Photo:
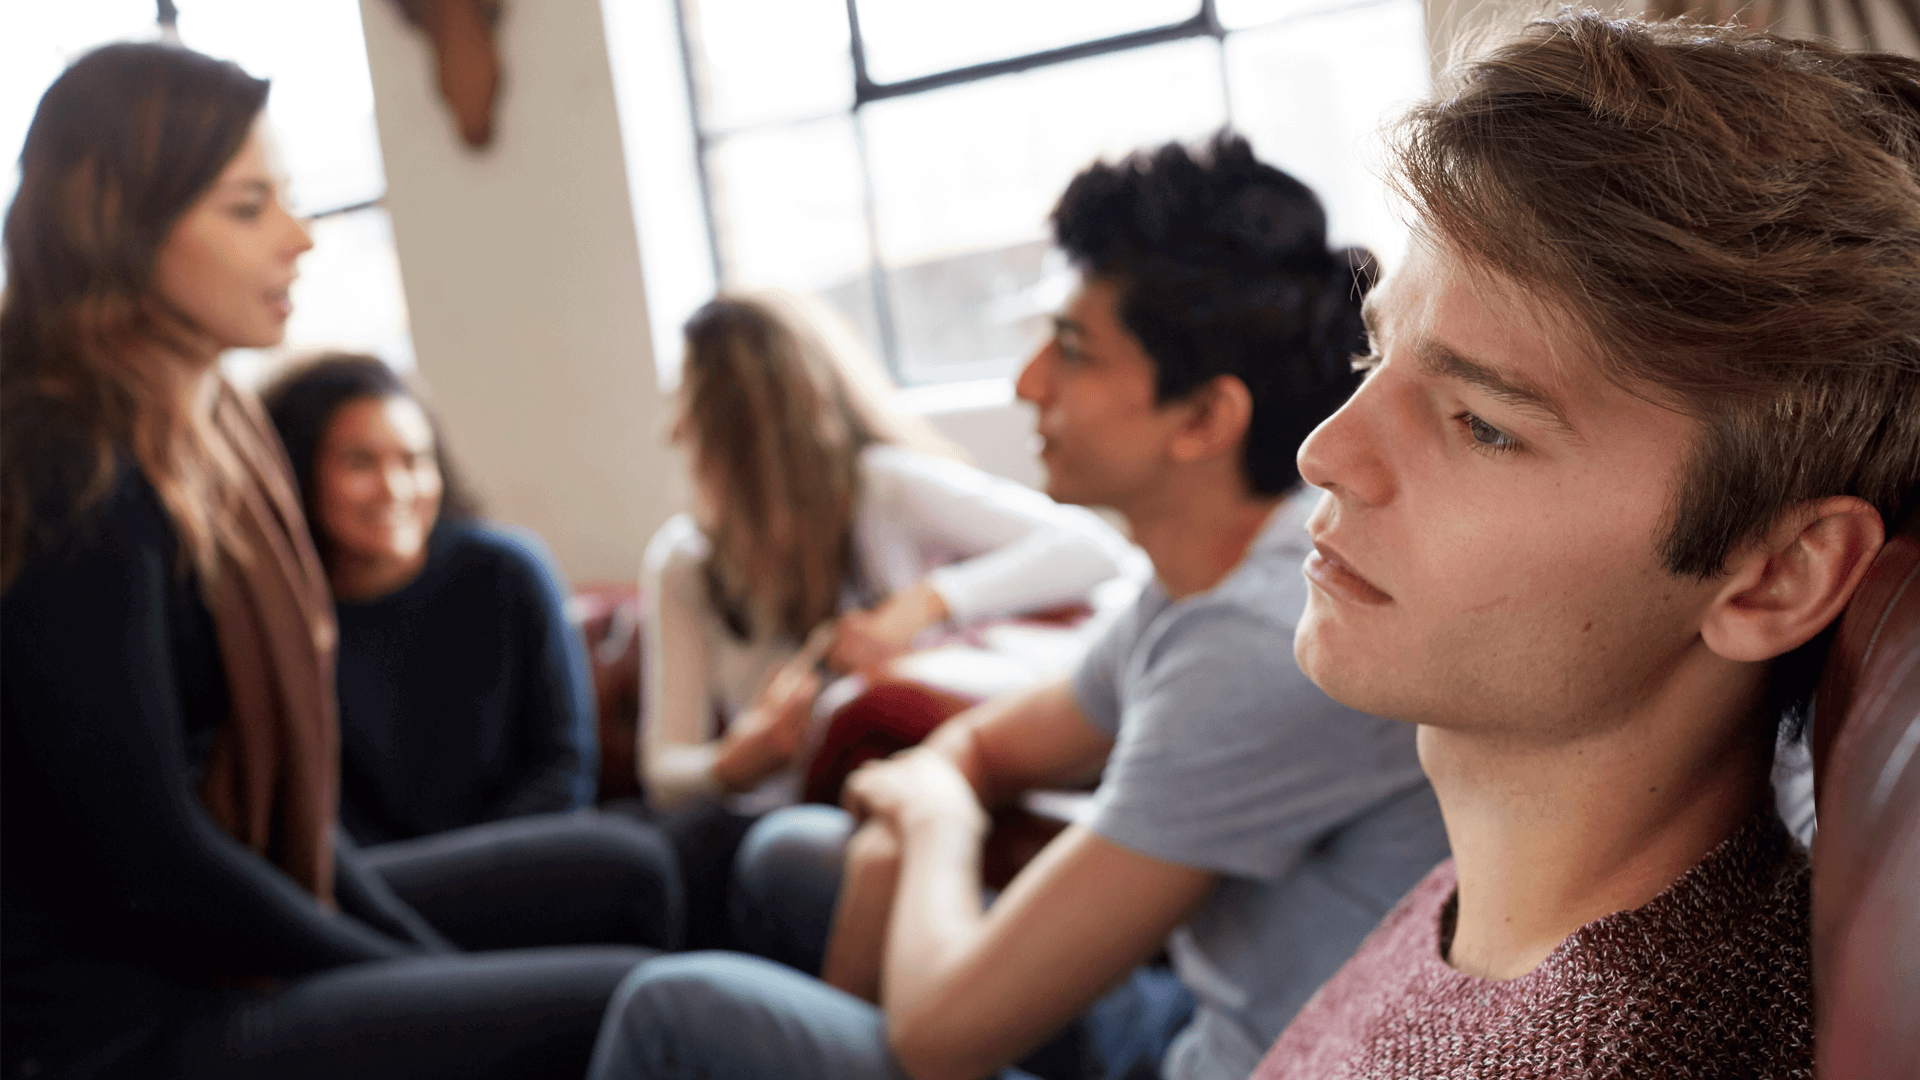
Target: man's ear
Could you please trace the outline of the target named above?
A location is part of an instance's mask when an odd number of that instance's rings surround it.
[[[1250,392],[1243,381],[1234,375],[1221,375],[1209,380],[1188,394],[1181,403],[1187,411],[1187,416],[1169,450],[1177,462],[1189,462],[1235,451],[1245,438],[1251,421],[1252,405]]]
[[[1884,524],[1872,505],[1853,497],[1827,497],[1787,509],[1764,538],[1748,545],[1729,559],[1720,589],[1701,629],[1704,642],[1717,654],[1732,661],[1761,662],[1780,656],[1807,642],[1841,614],[1885,539]]]

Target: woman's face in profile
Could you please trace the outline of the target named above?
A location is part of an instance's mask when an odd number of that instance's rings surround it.
[[[712,532],[718,527],[718,508],[724,501],[723,487],[713,465],[702,465],[701,434],[690,409],[688,391],[684,381],[676,395],[673,416],[668,427],[668,443],[682,452],[689,468],[692,490],[689,510],[697,524],[705,531]]]
[[[317,450],[314,466],[317,526],[337,555],[378,563],[424,562],[427,539],[439,511],[444,482],[437,464],[433,429],[422,407],[408,397],[351,400],[336,411]]]
[[[154,284],[159,296],[187,317],[202,342],[214,353],[226,348],[270,346],[281,342],[292,306],[287,292],[296,275],[295,260],[313,245],[303,226],[282,206],[278,180],[269,165],[264,138],[258,125],[213,183],[172,227],[157,255]]]

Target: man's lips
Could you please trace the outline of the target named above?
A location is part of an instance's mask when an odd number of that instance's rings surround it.
[[[1315,550],[1308,555],[1303,566],[1304,573],[1314,583],[1330,594],[1365,604],[1377,605],[1391,602],[1391,596],[1354,571],[1338,552],[1323,541],[1315,540]]]

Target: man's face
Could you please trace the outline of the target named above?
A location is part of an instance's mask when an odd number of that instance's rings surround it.
[[[1508,280],[1463,263],[1447,246],[1424,240],[1368,301],[1374,369],[1351,400],[1317,429],[1298,452],[1303,477],[1326,491],[1309,525],[1317,547],[1306,563],[1311,598],[1294,645],[1301,668],[1334,697],[1357,709],[1410,721],[1553,740],[1605,730],[1658,694],[1699,640],[1701,617],[1716,585],[1673,577],[1659,561],[1655,545],[1697,423],[1624,391],[1601,376],[1583,336]]]
[[[1088,278],[1056,322],[1054,335],[1028,363],[1016,382],[1016,395],[1037,407],[1036,429],[1042,440],[1041,456],[1048,473],[1046,492],[1058,501],[1114,507],[1124,512],[1160,491],[1170,475],[1169,444],[1186,420],[1186,409],[1177,404],[1155,405],[1155,365],[1118,317],[1118,290],[1109,282]]]

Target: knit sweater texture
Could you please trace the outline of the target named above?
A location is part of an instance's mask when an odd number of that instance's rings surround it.
[[[1752,817],[1697,865],[1643,907],[1602,917],[1576,930],[1535,970],[1515,980],[1495,981],[1465,975],[1445,963],[1456,914],[1457,878],[1453,861],[1444,862],[1408,895],[1299,1014],[1256,1071],[1254,1080],[1326,1080],[1622,1078],[1811,1078],[1813,1056],[1808,857],[1770,808]]]

